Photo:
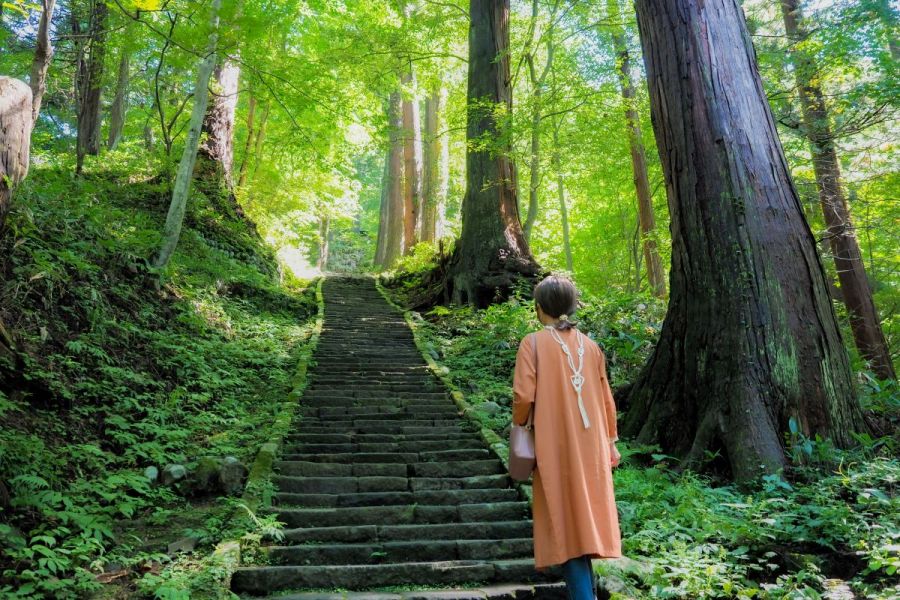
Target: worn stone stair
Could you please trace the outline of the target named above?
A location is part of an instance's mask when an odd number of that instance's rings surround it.
[[[427,369],[402,315],[385,301],[369,278],[330,278],[324,282],[325,321],[307,386],[291,433],[285,441],[282,459],[276,463],[274,511],[285,525],[285,540],[266,548],[268,564],[240,568],[232,577],[232,590],[245,596],[305,599],[349,597],[353,598],[516,599],[565,597],[554,576],[534,571],[530,506],[512,485],[502,463],[488,448],[473,425],[461,416],[446,389]]]

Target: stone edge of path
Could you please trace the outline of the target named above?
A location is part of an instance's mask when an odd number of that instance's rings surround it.
[[[412,316],[413,312],[400,305],[392,299],[378,277],[373,277],[376,288],[382,297],[394,308],[402,313],[406,322],[413,334],[415,345],[429,369],[442,383],[450,392],[454,402],[464,417],[478,427],[479,435],[508,471],[509,467],[509,456],[508,443],[501,438],[497,433],[489,429],[474,417],[475,407],[465,397],[462,391],[452,382],[445,367],[440,366],[429,353],[422,338],[419,325]],[[531,504],[533,500],[531,484],[527,483],[515,482],[516,487]]]
[[[323,291],[322,290],[325,277],[321,275],[316,282],[315,293],[317,312],[311,332],[304,346],[299,353],[297,368],[291,381],[292,387],[287,400],[281,402],[269,434],[269,441],[261,445],[248,474],[245,490],[241,500],[248,510],[255,513],[261,505],[271,504],[271,491],[267,485],[271,477],[274,462],[282,442],[290,427],[294,414],[308,382],[307,374],[309,363],[316,349],[323,328],[325,311]],[[240,541],[235,539],[221,541],[213,551],[207,562],[210,568],[218,569],[223,581],[224,589],[229,590],[232,573],[241,565],[242,558]]]

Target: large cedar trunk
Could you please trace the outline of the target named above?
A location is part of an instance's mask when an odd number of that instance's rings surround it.
[[[784,434],[792,417],[805,436],[820,434],[843,446],[853,443],[851,432],[866,429],[855,395],[848,358],[829,297],[824,271],[790,176],[757,68],[754,53],[738,0],[638,0],[636,4],[650,93],[653,123],[668,189],[673,240],[669,308],[656,349],[626,397],[628,409],[620,431],[644,443],[658,443],[666,453],[683,458],[685,466],[697,465],[707,449],[722,449],[737,480],[748,480],[785,466]]]
[[[387,233],[389,214],[389,199],[388,195],[390,171],[390,147],[385,154],[381,191],[378,228],[375,253],[373,261],[374,266],[379,267],[384,267],[387,243]]]
[[[612,28],[612,37],[614,48],[618,57],[618,77],[624,104],[634,182],[638,204],[638,214],[644,260],[647,267],[648,280],[655,296],[664,297],[666,292],[665,275],[655,238],[656,225],[649,180],[646,154],[640,126],[640,118],[637,111],[636,94],[632,78],[630,59],[619,7],[618,0],[608,0],[608,7]]]
[[[509,74],[509,0],[470,0],[470,14],[467,110],[467,153],[466,157],[467,187],[462,204],[462,231],[448,270],[447,293],[454,302],[484,306],[510,295],[517,281],[523,278],[532,279],[539,273],[539,267],[532,256],[521,227],[516,194],[516,170],[510,154],[508,131],[512,102]]]
[[[384,225],[384,247],[383,260],[380,264],[384,267],[392,267],[402,253],[404,232],[403,165],[403,133],[402,110],[402,97],[399,92],[395,92],[390,95],[388,106],[389,145],[386,184],[386,198],[387,204]]]
[[[447,138],[444,128],[444,114],[447,98],[447,89],[441,86],[425,100],[423,182],[423,202],[422,227],[420,237],[423,241],[433,242],[443,237],[443,224],[449,177],[449,156]]]
[[[8,212],[12,188],[28,173],[30,149],[30,136],[32,128],[32,92],[28,85],[16,79],[0,76],[0,231],[2,233]]]
[[[42,11],[36,38],[36,47],[31,69],[30,84],[32,92],[32,122],[36,124],[39,114],[43,96],[46,89],[46,78],[53,52],[49,31],[55,4],[55,0],[42,0]]]
[[[793,53],[794,68],[803,114],[804,132],[809,142],[818,193],[828,231],[828,237],[841,290],[842,298],[848,310],[851,327],[857,348],[878,376],[885,379],[896,379],[890,354],[876,309],[849,209],[843,190],[839,164],[823,92],[817,81],[816,69],[811,57],[802,51]],[[788,38],[795,44],[805,39],[797,0],[781,0],[782,13]]]
[[[101,100],[106,44],[106,21],[108,9],[104,0],[94,0],[90,21],[88,46],[80,65],[80,73],[78,89],[78,100],[76,154],[76,173],[81,173],[85,154],[96,155],[100,153]]]
[[[229,191],[233,188],[232,175],[233,153],[233,144],[240,69],[238,65],[226,57],[216,68],[214,74],[215,84],[211,92],[212,96],[208,104],[202,127],[203,139],[198,152],[197,174],[198,178],[208,181],[224,182]]]
[[[404,86],[408,87],[407,93],[413,92],[413,96],[404,98],[402,108],[403,140],[403,158],[404,162],[403,175],[404,223],[403,253],[408,253],[418,241],[417,233],[421,230],[422,196],[422,169],[423,155],[419,105],[414,93],[416,82],[415,74],[410,63],[409,69],[404,75],[403,80]]]

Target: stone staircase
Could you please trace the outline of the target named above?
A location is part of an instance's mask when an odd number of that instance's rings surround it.
[[[402,315],[381,298],[371,278],[330,278],[324,283],[325,321],[311,371],[311,382],[304,394],[293,432],[285,442],[283,459],[277,463],[275,510],[285,525],[285,541],[267,548],[269,565],[240,568],[232,578],[232,591],[247,596],[285,598],[371,598],[516,599],[565,597],[560,585],[540,585],[548,579],[534,570],[529,505],[513,486],[500,460],[488,448],[473,425],[460,416],[445,387],[428,371]]]

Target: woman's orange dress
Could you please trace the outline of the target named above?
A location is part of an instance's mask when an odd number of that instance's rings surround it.
[[[584,555],[596,558],[621,556],[621,540],[613,487],[609,443],[617,439],[615,406],[606,372],[605,355],[595,343],[584,335],[583,400],[590,427],[584,427],[575,389],[570,380],[572,373],[562,349],[549,331],[543,330],[523,338],[518,350],[514,375],[513,422],[525,425],[533,405],[535,409],[534,421],[536,466],[533,478],[533,510],[535,566],[541,569]],[[576,329],[556,332],[569,348],[577,368],[578,363]],[[535,336],[536,353],[532,345],[531,335]]]

